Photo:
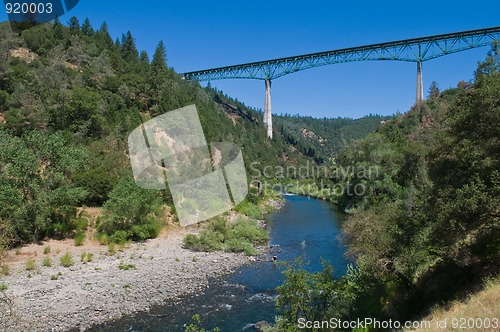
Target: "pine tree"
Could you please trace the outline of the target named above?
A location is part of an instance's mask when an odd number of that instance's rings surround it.
[[[436,81],[433,81],[430,86],[429,91],[429,98],[434,98],[439,96],[440,92],[438,85]]]
[[[79,21],[74,15],[73,17],[71,17],[68,23],[69,24],[70,32],[75,33],[75,32],[80,30],[80,26]]]
[[[99,30],[97,31],[97,35],[102,42],[104,46],[105,47],[109,49],[114,45],[113,41],[109,33],[108,27],[106,22],[104,22],[101,26]]]
[[[166,52],[165,47],[163,41],[160,41],[155,51],[151,65],[152,67],[153,75],[156,77],[165,77],[167,73]]]
[[[138,56],[139,54],[135,44],[135,42],[130,31],[126,31],[128,32],[126,34],[122,34],[121,49],[121,53],[124,60],[128,62],[135,62],[139,60]]]
[[[53,27],[53,34],[55,39],[58,40],[62,40],[64,37],[64,32],[63,27],[58,17],[57,16],[54,20]]]
[[[149,64],[150,60],[149,61],[149,56],[145,50],[144,50],[140,52],[140,56],[139,60],[143,63],[145,63]]]
[[[82,30],[83,34],[87,36],[91,36],[94,34],[94,30],[91,25],[89,18],[87,17],[84,22],[82,26]]]

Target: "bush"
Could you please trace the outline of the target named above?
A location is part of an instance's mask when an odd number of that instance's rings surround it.
[[[110,241],[108,235],[107,235],[103,233],[98,233],[96,237],[98,241],[101,245],[108,245]]]
[[[183,240],[184,247],[190,249],[194,251],[202,251],[200,248],[200,244],[199,237],[193,234],[189,234],[185,236]]]
[[[90,253],[84,252],[81,255],[81,262],[84,263],[91,262],[93,257],[93,254],[89,252]]]
[[[44,257],[42,261],[42,266],[47,267],[51,267],[52,265],[51,259],[48,257]]]
[[[266,242],[268,238],[267,232],[259,226],[257,222],[253,220],[240,219],[233,223],[229,223],[225,220],[221,218],[216,218],[208,224],[207,228],[201,232],[198,236],[193,234],[188,234],[183,240],[184,247],[194,251],[209,251],[224,250],[234,252],[244,252],[249,255],[257,255],[258,253],[254,246]]]
[[[25,262],[25,268],[28,272],[29,271],[35,270],[36,266],[36,264],[34,260],[32,259],[30,259]]]
[[[10,271],[9,272],[9,268],[8,265],[0,265],[0,276],[4,276],[8,275]]]
[[[50,254],[50,246],[45,246],[43,249],[43,254],[46,255]]]
[[[136,266],[133,264],[125,264],[122,262],[121,261],[118,267],[121,270],[123,270],[136,269]]]
[[[114,243],[109,243],[108,246],[108,252],[112,257],[116,252],[116,247]]]
[[[236,205],[235,211],[239,212],[251,218],[256,219],[263,219],[264,217],[263,213],[256,204],[253,203],[247,200],[244,200],[244,201],[237,206]]]
[[[258,251],[254,248],[252,244],[246,241],[242,241],[239,239],[233,238],[231,239],[230,239],[225,242],[226,248],[227,251],[236,252],[244,252],[248,255],[257,255]]]
[[[117,230],[119,231],[115,231],[109,238],[110,242],[117,244],[124,245],[127,241],[128,237],[129,237],[127,232],[123,230]]]
[[[79,231],[75,236],[74,238],[74,242],[75,246],[80,246],[82,245],[85,238],[85,233],[83,231]]]
[[[144,224],[132,226],[132,237],[141,241],[152,238],[156,238],[159,234],[161,230],[162,225],[157,218],[152,217],[148,217],[146,222]]]
[[[4,291],[8,289],[8,286],[7,285],[2,283],[1,285],[0,283],[0,291]]]
[[[239,219],[232,228],[229,232],[229,238],[243,239],[250,243],[259,244],[266,242],[269,239],[266,231],[258,225],[257,221],[251,221],[247,220]]]
[[[86,230],[88,225],[88,219],[81,216],[80,217],[73,221],[74,227],[77,232],[82,232]]]
[[[192,323],[186,326],[185,331],[186,332],[220,332],[220,330],[219,328],[215,328],[212,330],[207,330],[199,326],[203,325],[201,323],[200,315],[196,314],[192,316]]]
[[[160,194],[156,191],[143,189],[137,186],[134,181],[129,175],[121,179],[109,195],[109,199],[104,206],[104,213],[97,228],[99,234],[106,234],[109,241],[122,244],[129,240],[144,240],[158,236],[162,226],[159,217],[162,210],[162,199]]]
[[[65,267],[69,267],[75,264],[72,257],[70,253],[68,252],[67,252],[60,258],[60,262],[61,266]]]

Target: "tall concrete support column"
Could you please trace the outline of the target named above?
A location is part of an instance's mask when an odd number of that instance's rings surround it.
[[[422,101],[423,99],[423,89],[422,70],[422,63],[423,62],[419,61],[417,63],[417,75],[416,94],[416,103],[418,103]]]
[[[266,78],[265,83],[266,92],[265,99],[264,114],[264,118],[263,120],[267,130],[267,134],[269,138],[272,138],[272,119],[271,98],[271,80]]]

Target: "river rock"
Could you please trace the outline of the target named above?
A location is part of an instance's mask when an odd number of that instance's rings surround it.
[[[271,326],[271,324],[266,321],[260,321],[256,323],[255,322],[254,327],[255,329],[260,332],[264,331],[265,328],[270,328]]]

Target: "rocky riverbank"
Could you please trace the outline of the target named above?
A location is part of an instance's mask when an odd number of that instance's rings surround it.
[[[77,330],[84,331],[92,326],[138,312],[148,310],[153,306],[176,301],[184,295],[203,291],[208,285],[208,278],[229,273],[249,261],[248,257],[240,254],[217,252],[211,253],[193,252],[182,248],[182,240],[185,234],[194,230],[176,229],[156,239],[141,243],[135,243],[110,255],[107,247],[87,244],[81,247],[76,247],[70,242],[52,241],[38,246],[34,245],[22,248],[21,252],[11,253],[15,261],[10,263],[9,275],[0,278],[0,286],[7,289],[0,291],[0,331],[60,331]],[[60,257],[67,252],[70,252],[75,264],[67,268],[60,265]],[[93,252],[92,262],[82,262],[80,258],[83,252]],[[51,260],[52,267],[41,266],[46,256]],[[44,249],[47,245],[51,247],[51,252],[44,255]],[[27,261],[33,260],[35,264],[32,270]]]

